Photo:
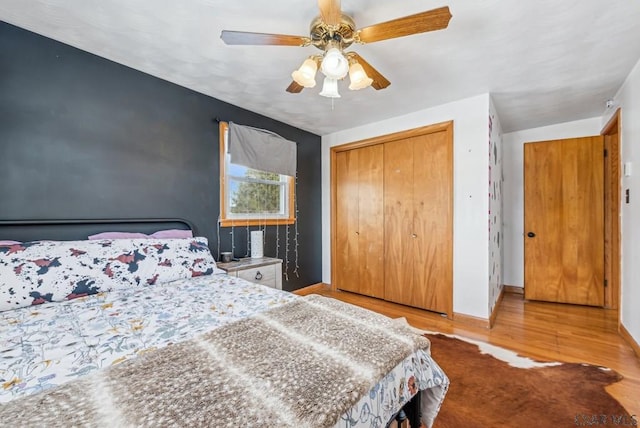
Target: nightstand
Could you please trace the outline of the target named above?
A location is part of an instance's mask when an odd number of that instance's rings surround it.
[[[278,289],[282,289],[282,259],[265,257],[261,258],[252,258],[248,257],[227,263],[217,263],[217,267],[227,272],[229,275],[245,279],[246,280]]]

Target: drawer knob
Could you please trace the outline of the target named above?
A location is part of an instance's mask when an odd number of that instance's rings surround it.
[[[263,277],[262,273],[259,271],[257,271],[255,277],[256,280],[261,280]]]

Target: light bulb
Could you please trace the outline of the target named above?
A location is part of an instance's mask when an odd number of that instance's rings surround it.
[[[337,80],[344,78],[348,72],[349,66],[347,59],[344,56],[337,48],[330,48],[326,53],[322,61],[321,68],[322,72],[328,77]]]

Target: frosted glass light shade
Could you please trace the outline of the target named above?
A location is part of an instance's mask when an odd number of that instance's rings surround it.
[[[357,90],[362,89],[368,87],[372,84],[373,80],[372,78],[368,77],[361,64],[354,62],[349,69],[349,75],[350,81],[349,90]]]
[[[337,80],[344,78],[348,72],[349,66],[347,59],[344,56],[337,48],[331,48],[326,53],[322,61],[321,69],[325,76]]]
[[[340,94],[338,93],[338,89],[337,80],[332,78],[328,77],[325,77],[322,90],[319,95],[330,98],[341,98]]]
[[[316,84],[315,77],[317,70],[317,66],[316,61],[310,58],[307,58],[300,67],[291,74],[294,81],[300,85],[306,88],[313,88]]]

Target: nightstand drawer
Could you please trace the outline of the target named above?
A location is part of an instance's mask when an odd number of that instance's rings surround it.
[[[277,288],[276,275],[276,264],[247,269],[237,271],[236,273],[238,277],[245,279],[252,282],[268,286],[273,288]]]
[[[217,266],[225,271],[230,275],[281,290],[282,288],[282,259],[266,257],[258,258],[251,258],[247,257],[226,263],[218,263]]]

